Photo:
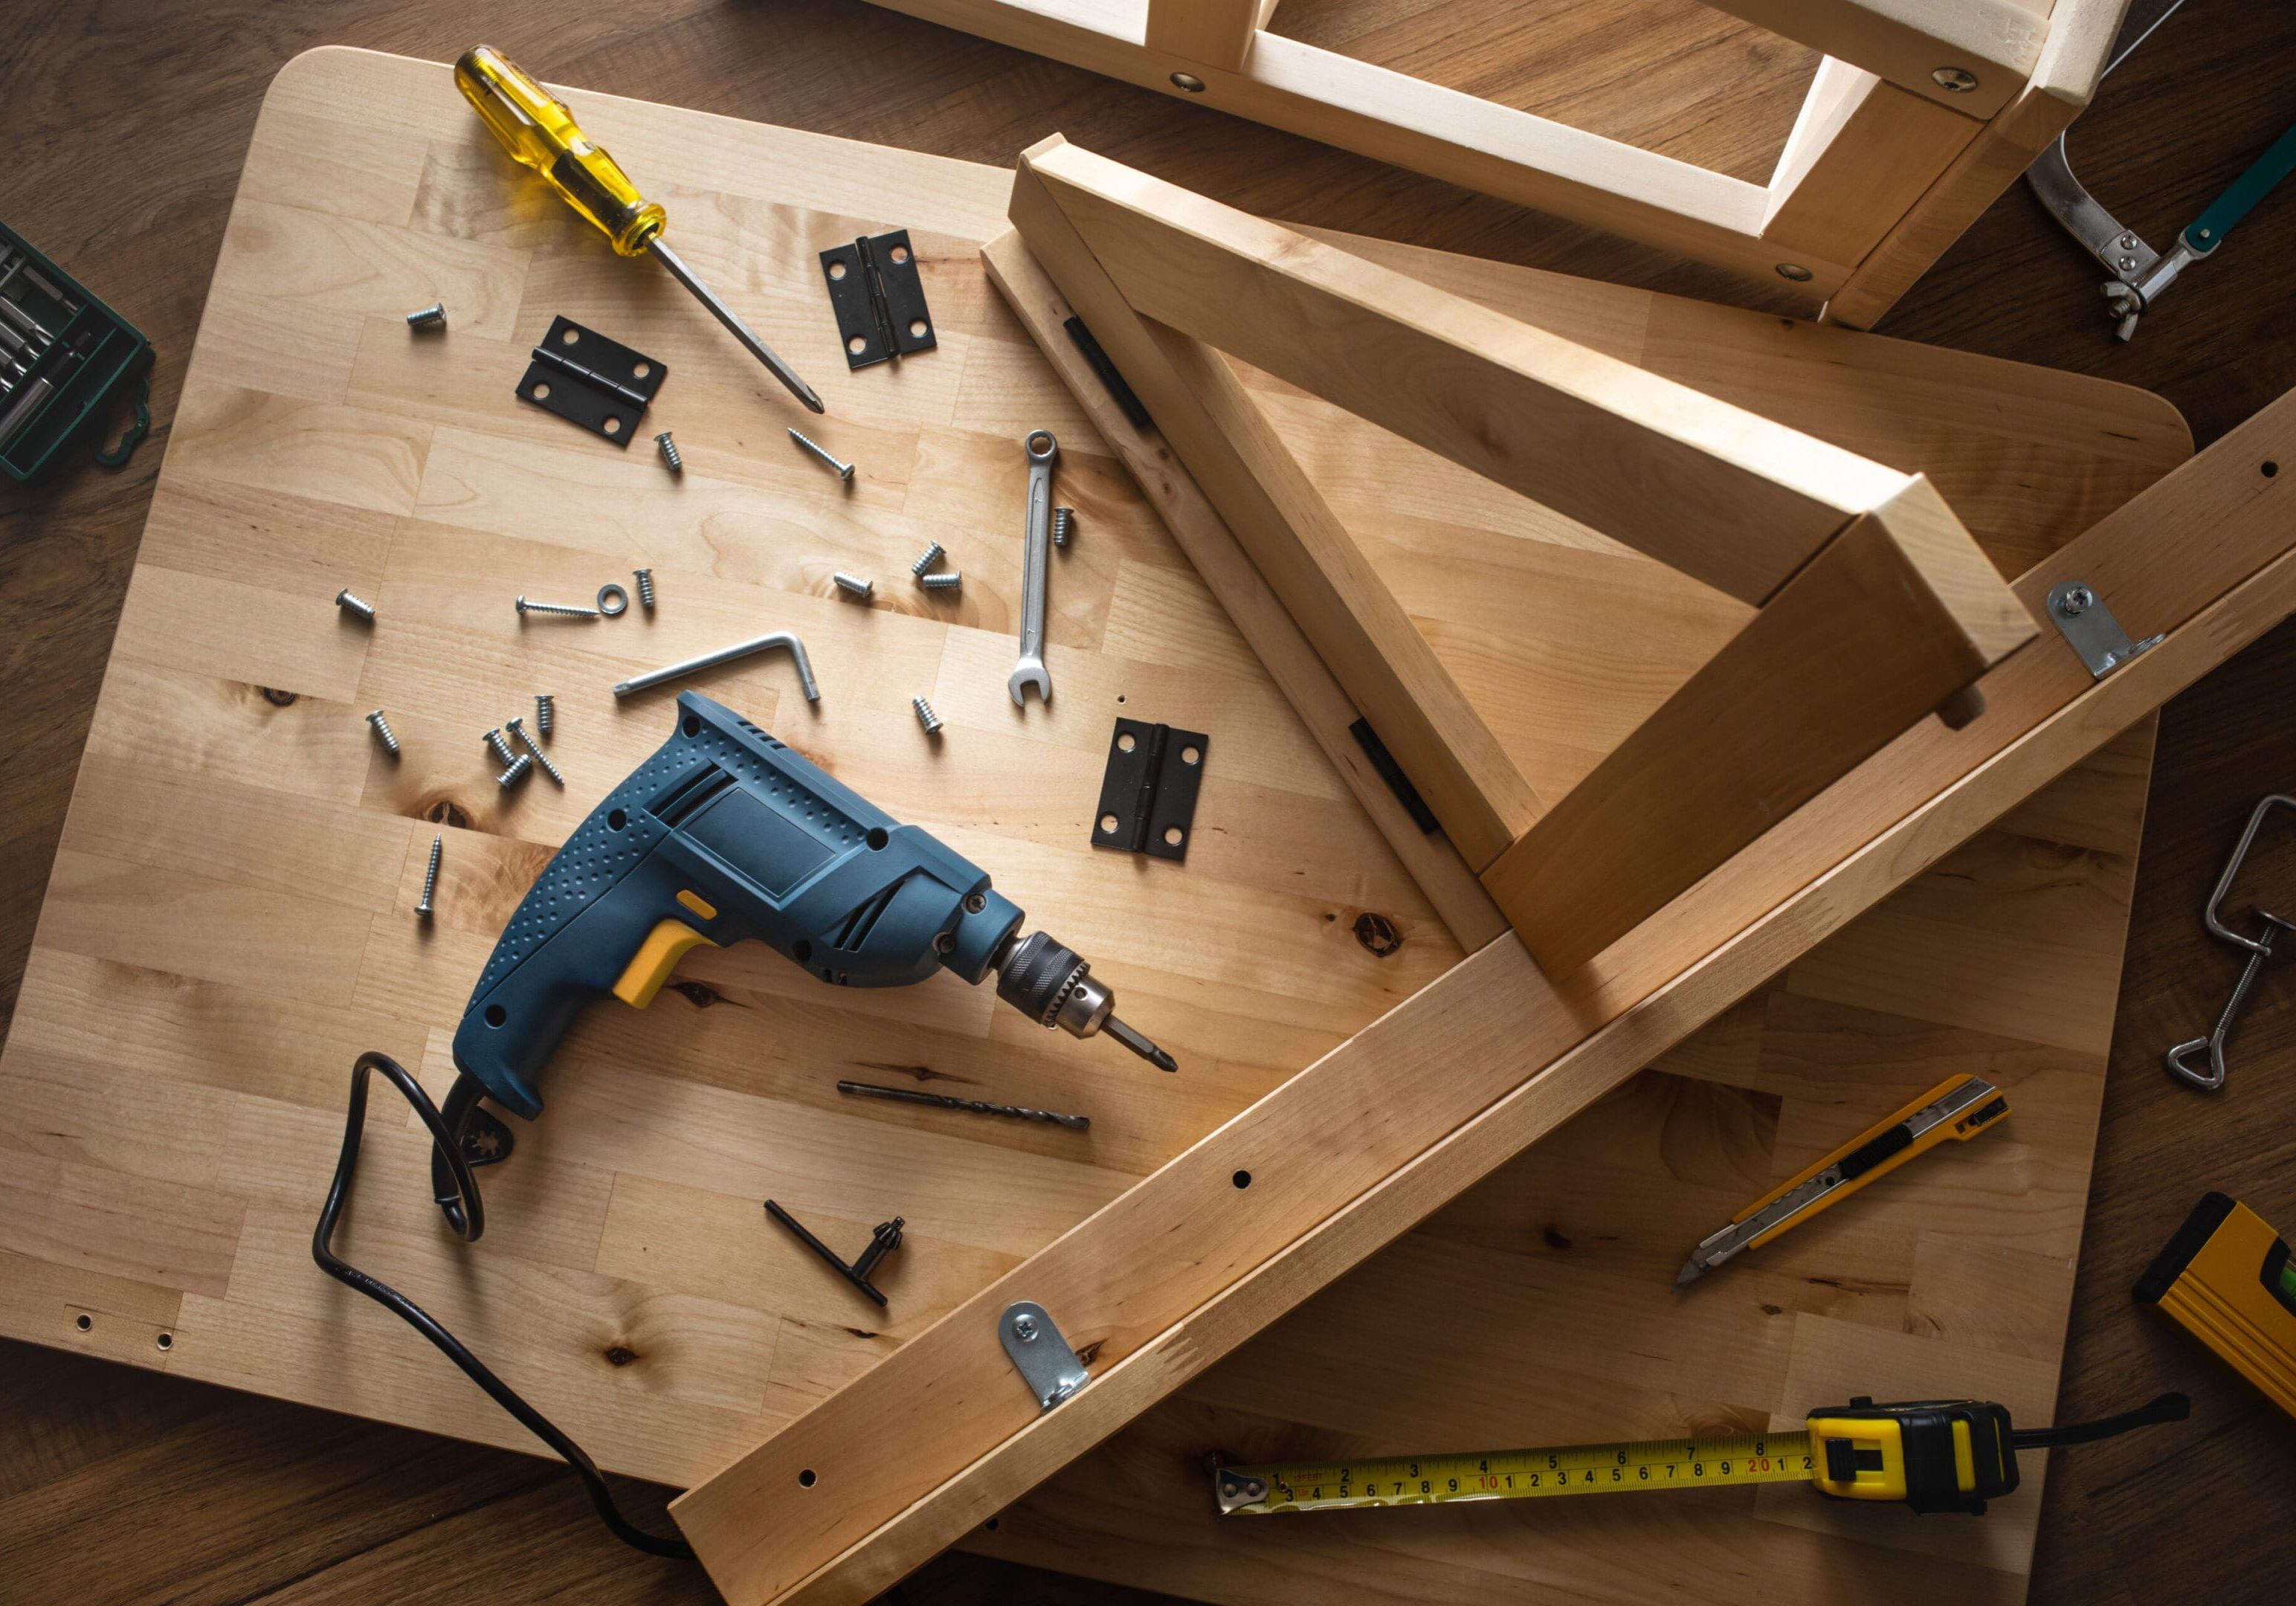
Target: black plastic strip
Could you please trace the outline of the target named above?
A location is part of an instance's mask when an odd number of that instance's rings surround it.
[[[1375,770],[1423,834],[1432,834],[1439,828],[1439,822],[1366,720],[1359,718],[1349,726],[1350,733]]]
[[[1062,327],[1133,427],[1144,430],[1152,427],[1152,416],[1080,317],[1073,315],[1066,319]]]

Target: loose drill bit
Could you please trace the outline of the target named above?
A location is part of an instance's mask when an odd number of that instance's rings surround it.
[[[1079,1131],[1090,1129],[1089,1117],[972,1100],[907,1089],[840,1080],[835,1086],[840,1094],[925,1105],[938,1108],[1052,1124]]]

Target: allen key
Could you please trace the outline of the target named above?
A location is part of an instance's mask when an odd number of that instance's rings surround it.
[[[2204,912],[2204,924],[2211,935],[2248,951],[2249,958],[2210,1035],[2184,1042],[2166,1052],[2166,1066],[2172,1075],[2203,1091],[2220,1091],[2227,1079],[2224,1049],[2234,1024],[2266,961],[2273,955],[2276,938],[2283,931],[2296,930],[2296,924],[2256,906],[2253,911],[2266,924],[2261,936],[2251,938],[2231,930],[2219,920],[2218,908],[2232,887],[2267,815],[2276,807],[2296,808],[2296,797],[2276,793],[2264,798],[2253,809],[2238,841],[2212,890]],[[2208,1051],[2210,1068],[2206,1073],[2194,1069],[2188,1061],[2203,1047]]]

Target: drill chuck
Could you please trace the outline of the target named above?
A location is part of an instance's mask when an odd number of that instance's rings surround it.
[[[1113,993],[1089,976],[1089,963],[1041,930],[1008,945],[996,957],[998,996],[1046,1028],[1056,1028],[1081,1039],[1104,1030],[1136,1054],[1168,1072],[1177,1069],[1173,1057],[1112,1015]]]

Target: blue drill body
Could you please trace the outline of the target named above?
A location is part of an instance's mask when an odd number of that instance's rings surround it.
[[[942,967],[975,984],[1007,955],[1023,911],[991,889],[988,874],[916,826],[900,824],[798,753],[712,700],[689,691],[679,697],[673,736],[578,825],[520,905],[479,980],[454,1039],[455,1063],[504,1107],[528,1119],[540,1114],[539,1072],[584,1003],[611,991],[644,1007],[682,953],[695,946],[758,938],[832,986],[887,987],[917,983]]]

